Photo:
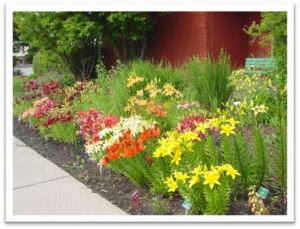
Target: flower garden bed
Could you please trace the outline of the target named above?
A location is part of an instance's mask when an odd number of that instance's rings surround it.
[[[158,65],[148,62],[137,61],[127,65],[122,63],[108,72],[100,68],[101,77],[93,81],[79,81],[71,86],[64,86],[61,82],[53,81],[42,83],[35,81],[24,81],[25,86],[14,99],[14,114],[20,121],[14,120],[14,134],[44,156],[68,171],[75,177],[100,194],[131,214],[185,214],[184,208],[188,209],[188,214],[205,214],[214,215],[237,214],[286,214],[286,160],[286,86],[276,85],[276,80],[266,76],[248,76],[241,70],[233,71],[227,57],[222,53],[218,60],[200,60],[196,58],[190,60],[180,68],[174,69],[169,66]]]
[[[13,134],[27,145],[32,148],[41,155],[51,161],[62,169],[66,171],[76,179],[83,183],[94,192],[97,193],[129,214],[136,215],[159,215],[163,214],[176,215],[181,215],[185,214],[185,210],[182,206],[182,198],[179,196],[173,198],[163,197],[158,197],[152,194],[148,189],[136,187],[125,176],[108,169],[103,169],[103,174],[100,176],[98,165],[89,159],[84,151],[84,145],[80,144],[77,146],[70,144],[56,142],[51,140],[45,141],[43,137],[34,129],[27,124],[14,117],[14,125]],[[249,210],[247,204],[247,199],[243,198],[238,201],[230,210],[229,214],[238,215],[249,214]],[[140,207],[137,207],[133,202],[131,196],[135,191],[138,191],[140,202]]]
[[[35,130],[27,124],[14,118],[14,127],[13,134],[27,145],[43,156],[48,159],[71,175],[76,179],[83,183],[94,192],[102,196],[129,214],[142,214],[146,215],[165,214],[184,214],[184,211],[181,207],[181,198],[175,198],[171,201],[167,198],[158,199],[145,188],[139,188],[130,183],[126,177],[109,169],[104,169],[102,174],[100,177],[99,168],[96,163],[90,160],[84,150],[84,145],[80,144],[77,146],[70,144],[56,142],[52,140],[45,141],[38,131]],[[140,198],[141,208],[138,207],[133,204],[131,196],[137,190]]]

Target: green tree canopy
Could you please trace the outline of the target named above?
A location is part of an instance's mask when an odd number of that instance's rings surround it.
[[[98,21],[100,19],[97,13],[47,12],[21,12],[16,14],[15,18],[17,26],[17,31],[21,40],[29,43],[30,48],[38,48],[39,50],[52,51],[58,54],[77,79],[90,79],[95,73],[95,66],[98,56],[99,42],[101,38],[103,27]]]
[[[77,79],[89,79],[95,76],[95,66],[100,55],[101,45],[105,42],[111,43],[116,58],[125,61],[137,57],[143,57],[145,50],[147,38],[154,28],[154,23],[149,13],[135,12],[40,12],[17,12],[14,18],[17,32],[21,41],[28,43],[31,48],[36,48],[40,50],[51,51],[57,53]]]
[[[112,44],[113,50],[115,55],[117,59],[121,60],[128,60],[132,59],[136,57],[143,58],[145,53],[146,46],[146,42],[153,34],[155,22],[149,13],[137,12],[126,12],[128,13],[120,12],[106,14],[106,27],[105,38],[108,42]]]

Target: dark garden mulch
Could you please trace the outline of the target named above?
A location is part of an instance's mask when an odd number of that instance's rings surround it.
[[[76,179],[83,183],[94,192],[100,195],[129,214],[136,215],[162,215],[166,214],[171,215],[180,215],[185,214],[185,210],[181,205],[183,201],[179,196],[170,198],[164,196],[158,197],[152,194],[147,188],[141,187],[137,187],[129,182],[129,180],[124,176],[109,169],[103,168],[101,175],[96,162],[90,160],[88,156],[84,151],[84,144],[81,143],[77,145],[56,142],[50,139],[46,140],[40,135],[38,131],[33,128],[27,123],[20,121],[16,118],[13,119],[13,135],[22,141],[41,155],[49,160],[67,172]],[[228,214],[233,215],[245,215],[249,214],[249,210],[247,206],[247,196],[242,196],[237,200],[232,202],[230,210]],[[136,191],[138,191],[137,195],[140,203],[140,207],[134,205],[131,195]],[[278,212],[274,212],[273,214],[278,214]]]
[[[181,206],[182,201],[179,197],[171,199],[166,197],[157,198],[145,188],[137,187],[130,183],[126,177],[109,169],[103,168],[101,176],[100,173],[99,168],[95,162],[89,160],[88,156],[84,151],[84,144],[82,143],[76,145],[56,142],[50,139],[46,140],[40,135],[38,131],[31,127],[26,123],[14,118],[13,135],[44,157],[48,159],[61,168],[66,171],[76,179],[83,183],[94,192],[97,193],[108,200],[113,204],[130,214],[137,215],[180,214],[185,214],[184,210]],[[140,203],[140,208],[133,204],[131,196],[136,191],[138,191],[137,195]]]

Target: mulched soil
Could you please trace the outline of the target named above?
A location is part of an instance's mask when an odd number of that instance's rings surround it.
[[[185,214],[185,210],[181,207],[182,199],[178,197],[170,199],[166,197],[162,197],[158,199],[145,188],[137,187],[130,183],[126,177],[109,169],[103,168],[101,176],[100,173],[99,168],[96,163],[90,160],[84,150],[84,146],[82,143],[76,146],[72,144],[59,143],[50,139],[46,140],[40,135],[38,131],[31,127],[26,123],[14,118],[13,135],[22,141],[41,155],[51,161],[62,169],[66,171],[76,179],[83,183],[94,192],[100,195],[129,214],[136,215],[163,215],[161,214],[178,215]],[[141,206],[140,208],[134,205],[130,196],[137,190]]]
[[[77,145],[56,142],[50,139],[46,140],[40,135],[38,131],[31,127],[26,123],[14,118],[13,132],[14,136],[21,140],[28,146],[32,148],[44,157],[48,159],[61,168],[66,171],[76,179],[83,183],[94,192],[100,195],[129,214],[134,215],[185,215],[185,210],[181,205],[183,201],[179,196],[171,197],[173,198],[162,196],[158,197],[149,192],[148,188],[137,187],[129,182],[126,177],[109,169],[103,168],[101,175],[100,174],[99,168],[95,162],[90,160],[85,152],[83,142]],[[232,202],[228,215],[245,215],[249,214],[249,210],[247,206],[247,196],[242,196],[237,200]],[[140,207],[135,206],[130,196],[137,190],[140,203]]]

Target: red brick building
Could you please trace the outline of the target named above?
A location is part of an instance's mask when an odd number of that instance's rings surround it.
[[[206,57],[209,55],[213,57],[218,57],[221,48],[224,48],[231,57],[232,63],[238,66],[243,66],[246,58],[250,56],[261,57],[268,56],[269,49],[260,47],[257,41],[254,45],[250,41],[250,37],[242,30],[246,25],[250,25],[252,21],[260,21],[260,12],[171,12],[161,18],[157,13],[152,13],[157,21],[155,35],[155,39],[148,42],[146,52],[146,58],[160,61],[162,58],[171,62],[174,66],[181,64],[184,60],[190,56],[197,55],[201,57]],[[114,61],[113,53],[109,47],[104,50],[104,55],[107,65],[112,65]]]

